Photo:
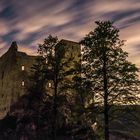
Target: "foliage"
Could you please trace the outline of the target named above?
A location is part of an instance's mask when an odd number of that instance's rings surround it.
[[[112,22],[108,21],[102,22],[98,21],[97,23],[96,21],[97,26],[94,31],[91,31],[81,42],[82,45],[84,45],[83,50],[83,59],[86,69],[84,73],[86,77],[92,81],[92,88],[95,94],[94,98],[93,100],[100,105],[104,106],[105,132],[105,138],[108,134],[109,116],[111,113],[111,107],[114,105],[130,104],[134,104],[138,101],[139,83],[138,74],[137,76],[138,69],[136,66],[127,60],[129,54],[122,50],[122,48],[124,45],[124,41],[119,39],[119,30],[112,25]]]
[[[80,61],[75,60],[74,56],[68,57],[66,55],[66,44],[58,40],[58,38],[50,35],[45,39],[43,43],[38,45],[38,56],[35,64],[32,66],[30,78],[31,85],[27,89],[28,94],[24,95],[13,105],[12,105],[9,113],[0,123],[1,139],[6,138],[10,135],[13,135],[13,139],[21,139],[27,138],[35,140],[36,139],[50,139],[54,140],[59,139],[71,139],[89,140],[102,139],[105,134],[105,140],[109,140],[109,132],[114,135],[118,134],[126,136],[126,131],[131,132],[122,125],[129,121],[129,127],[134,127],[135,119],[138,119],[139,115],[135,111],[132,105],[137,103],[138,99],[140,81],[139,81],[137,73],[139,70],[135,65],[128,61],[128,52],[123,51],[124,41],[119,39],[119,31],[113,24],[111,21],[96,22],[97,27],[82,39],[80,43],[83,46]],[[137,132],[132,131],[130,135],[137,135]],[[121,125],[122,131],[118,129]],[[133,110],[135,114],[133,116]],[[103,129],[106,131],[103,133]]]

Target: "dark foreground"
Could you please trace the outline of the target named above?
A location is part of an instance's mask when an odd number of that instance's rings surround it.
[[[37,112],[38,108],[42,105],[40,103],[35,101],[31,104],[30,109],[27,105],[27,97],[21,99],[18,103],[11,107],[11,111],[7,114],[7,116],[1,120],[0,121],[0,140],[52,140],[52,128],[53,120],[49,113],[49,104],[47,106],[41,107],[43,109],[39,112]],[[115,117],[112,122],[111,120],[110,127],[110,140],[140,140],[140,106],[138,105],[136,106],[128,106],[129,109],[125,112],[124,113],[123,108],[126,108],[126,106],[122,106],[116,107],[114,108],[120,108],[120,111],[115,112],[113,116],[117,116],[115,120]],[[102,135],[103,129],[100,133],[99,132],[97,137],[96,133],[96,129],[92,130],[94,129],[85,125],[79,121],[78,121],[74,123],[67,123],[67,122],[64,117],[60,114],[58,119],[61,124],[59,124],[59,128],[57,129],[56,134],[57,135],[56,140],[104,140],[102,139],[104,138],[99,136]],[[102,116],[100,116],[101,124],[102,122]]]

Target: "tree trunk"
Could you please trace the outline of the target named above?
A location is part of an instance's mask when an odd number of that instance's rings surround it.
[[[107,70],[106,65],[107,61],[106,57],[106,53],[107,52],[103,51],[103,76],[104,90],[104,134],[105,140],[109,140],[109,122],[108,107],[108,89],[107,84],[108,86],[107,74]]]
[[[57,86],[58,84],[57,79],[57,75],[56,78],[54,82],[54,97],[53,110],[53,128],[52,132],[53,130],[52,139],[55,140],[56,140],[56,136],[57,126]]]

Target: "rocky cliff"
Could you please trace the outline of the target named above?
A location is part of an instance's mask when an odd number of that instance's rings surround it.
[[[36,56],[30,56],[23,52],[19,52],[18,49],[16,42],[12,42],[11,46],[7,52],[2,56],[0,58],[0,119],[4,117],[9,110],[10,109],[10,105],[14,103],[21,95],[26,94],[26,92],[25,88],[28,83],[28,78],[27,78],[30,72],[30,69],[32,65],[35,61]]]

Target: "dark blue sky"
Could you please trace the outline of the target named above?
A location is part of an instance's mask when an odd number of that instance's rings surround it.
[[[120,35],[121,39],[127,40],[126,45],[124,49],[130,53],[129,58],[131,61],[135,63],[140,67],[140,0],[0,0],[0,54],[3,54],[8,48],[13,40],[17,41],[19,46],[19,50],[24,51],[30,54],[35,54],[37,45],[39,43],[46,37],[50,34],[57,35],[60,39],[63,38],[78,41],[86,34],[91,30],[95,28],[94,21],[99,20],[110,20],[114,21],[116,26],[121,30]]]

